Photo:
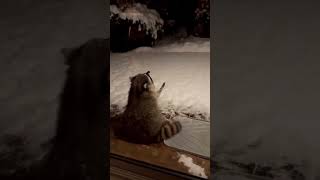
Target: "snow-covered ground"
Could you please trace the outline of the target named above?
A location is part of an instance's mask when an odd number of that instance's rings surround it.
[[[129,77],[137,74],[146,72],[150,70],[153,79],[156,87],[160,87],[163,82],[166,82],[166,86],[160,99],[159,98],[160,105],[163,109],[174,110],[177,112],[187,112],[196,114],[203,113],[206,121],[209,121],[210,109],[210,54],[208,51],[209,40],[207,39],[206,44],[199,40],[194,42],[189,41],[178,44],[168,44],[168,46],[163,46],[151,48],[139,48],[126,53],[111,53],[110,72],[110,89],[110,95],[111,105],[114,104],[119,105],[121,109],[126,105],[128,92],[130,86]],[[176,52],[166,50],[171,50],[175,48]],[[194,49],[189,47],[198,47],[198,49]]]
[[[190,36],[191,37],[183,38],[178,38],[174,36],[175,37],[167,37],[156,43],[156,48],[148,47],[139,47],[132,51],[137,52],[171,52],[175,53],[180,52],[198,52],[209,53],[210,51],[210,43],[209,39],[205,38],[198,38]]]
[[[141,73],[149,71],[155,83],[156,87],[160,88],[162,83],[166,81],[166,85],[159,99],[159,104],[166,116],[177,118],[185,123],[185,129],[183,132],[188,133],[172,138],[181,140],[182,136],[188,136],[189,139],[193,134],[198,136],[193,139],[198,139],[198,144],[193,144],[189,146],[181,148],[208,156],[210,153],[209,148],[210,138],[210,64],[209,39],[202,39],[192,37],[178,41],[172,41],[166,40],[158,46],[151,48],[142,47],[126,53],[112,53],[110,65],[110,97],[111,105],[118,105],[122,111],[127,102],[127,98],[130,85],[129,77]],[[195,121],[187,121],[193,119],[203,121],[207,125],[200,124]]]
[[[40,145],[48,140],[53,135],[54,131],[59,97],[65,78],[65,71],[64,58],[60,52],[60,48],[77,46],[92,38],[105,38],[108,33],[106,33],[105,22],[106,24],[103,5],[93,2],[73,0],[65,1],[44,1],[40,0],[26,1],[17,1],[6,0],[2,1],[0,21],[1,22],[0,69],[0,138],[2,141],[3,134],[12,134],[25,137],[29,143],[24,147],[28,152],[37,156],[41,154],[42,150]],[[6,149],[1,140],[0,149],[1,151]]]

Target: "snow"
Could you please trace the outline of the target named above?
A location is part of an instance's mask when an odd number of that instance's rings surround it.
[[[185,166],[189,168],[188,172],[193,175],[203,177],[201,178],[206,178],[207,180],[208,176],[205,173],[203,168],[202,167],[198,165],[193,163],[193,159],[192,158],[187,156],[183,154],[179,154],[179,157],[178,162],[183,164]]]
[[[126,105],[128,92],[130,84],[129,77],[137,74],[146,72],[149,70],[157,88],[159,88],[164,81],[166,85],[160,98],[159,99],[160,106],[163,108],[172,108],[177,112],[181,112],[202,113],[206,114],[206,119],[209,119],[210,107],[210,79],[209,54],[205,53],[166,53],[128,53],[126,54],[112,54],[111,57],[110,69],[111,87],[110,91],[111,95],[110,99],[112,104],[116,104],[123,108]]]
[[[181,122],[182,124],[182,131],[173,137],[168,140],[165,141],[165,144],[171,147],[184,150],[184,151],[191,152],[195,154],[200,155],[204,157],[210,158],[210,123],[209,121],[205,121],[200,117],[196,116],[192,118],[181,115],[176,115],[173,113],[169,113],[173,115],[173,119]]]
[[[110,97],[111,105],[114,104],[118,105],[122,110],[127,102],[127,98],[130,84],[129,77],[137,74],[146,72],[150,70],[153,79],[157,88],[159,88],[163,82],[167,82],[159,101],[160,107],[166,112],[170,113],[171,109],[177,112],[187,112],[197,114],[201,113],[205,116],[205,120],[209,121],[210,113],[210,54],[203,52],[188,52],[189,49],[182,46],[172,45],[167,46],[175,46],[178,52],[170,52],[162,51],[162,49],[167,50],[166,46],[156,47],[153,49],[146,49],[142,52],[133,51],[125,53],[112,53],[110,63],[110,76],[111,80],[110,87]]]
[[[116,5],[110,5],[110,14],[111,18],[116,15],[121,13],[121,12]]]
[[[140,23],[144,26],[142,27],[147,30],[147,34],[150,31],[153,38],[157,39],[157,34],[158,32],[161,28],[164,22],[163,21],[157,11],[156,11],[152,9],[148,9],[147,6],[139,3],[134,3],[133,5],[128,7],[124,9],[124,11],[120,10],[116,5],[110,5],[111,18],[116,17],[114,16],[118,17],[123,20],[129,20],[133,22],[134,23]],[[140,25],[139,28],[140,30]]]
[[[170,146],[198,154],[208,157],[210,156],[210,86],[210,66],[209,39],[200,39],[191,37],[178,42],[173,38],[166,39],[153,48],[148,48],[142,47],[126,53],[111,53],[110,66],[110,99],[111,109],[116,104],[120,110],[117,114],[124,110],[127,100],[130,84],[129,77],[141,73],[149,71],[154,81],[156,88],[160,88],[163,82],[167,82],[159,99],[159,105],[165,116],[178,120],[182,123],[183,129],[179,134],[164,142]],[[173,51],[173,46],[176,51]],[[169,48],[172,51],[168,52]],[[184,46],[188,44],[191,46]]]
[[[156,48],[146,47],[139,47],[132,51],[137,52],[204,52],[209,53],[210,51],[210,39],[208,38],[197,38],[191,36],[187,38],[177,39],[168,38],[163,40],[158,43]]]

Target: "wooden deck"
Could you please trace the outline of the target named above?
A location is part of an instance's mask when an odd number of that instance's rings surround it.
[[[179,154],[183,154],[193,159],[193,163],[198,165],[205,169],[204,170],[207,177],[210,173],[210,162],[209,158],[182,150],[167,146],[163,142],[162,144],[144,145],[134,144],[130,143],[111,137],[110,142],[111,142],[110,153],[119,156],[145,163],[151,166],[157,166],[185,174],[189,174],[190,176],[189,168],[183,164],[178,162]],[[111,162],[111,168],[113,167]],[[151,177],[156,179],[156,177]]]

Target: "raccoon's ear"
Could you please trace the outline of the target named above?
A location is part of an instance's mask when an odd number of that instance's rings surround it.
[[[129,77],[130,81],[131,82],[136,78],[134,77]]]

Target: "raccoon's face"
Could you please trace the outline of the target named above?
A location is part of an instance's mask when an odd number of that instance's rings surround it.
[[[136,76],[130,77],[131,85],[131,89],[137,92],[138,93],[140,93],[154,91],[155,89],[154,83],[150,75],[150,71],[147,72],[142,74],[137,74]]]

